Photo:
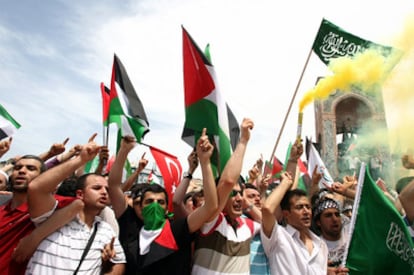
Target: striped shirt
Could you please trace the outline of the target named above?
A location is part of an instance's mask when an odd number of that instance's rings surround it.
[[[260,225],[250,219],[241,217],[237,218],[238,226],[236,230],[226,221],[223,212],[212,221],[206,224],[200,229],[200,233],[196,240],[195,247],[194,262],[192,274],[201,274],[205,275],[220,274],[250,274],[250,243],[253,236],[258,233],[260,229]]]
[[[256,234],[252,240],[251,242],[250,249],[250,275],[269,275],[270,273],[269,263],[262,244],[260,234]]]
[[[90,228],[77,217],[72,221],[50,235],[41,242],[31,259],[26,270],[26,274],[35,274],[50,275],[57,274],[61,275],[68,274],[73,274],[79,264],[81,256],[93,231],[93,227]],[[78,274],[100,274],[102,263],[101,253],[105,245],[110,243],[112,238],[117,236],[111,226],[98,217],[95,217],[94,227],[97,223],[97,231],[91,247],[80,267]],[[116,256],[110,261],[114,263],[125,263],[125,256],[121,246],[117,238],[115,238],[114,248],[116,252]]]

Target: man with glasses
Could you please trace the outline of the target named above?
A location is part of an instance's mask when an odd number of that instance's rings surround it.
[[[303,190],[296,189],[290,190],[293,184],[292,176],[286,172],[282,174],[282,179],[280,185],[276,187],[266,200],[262,209],[262,227],[261,236],[265,252],[268,257],[271,270],[271,274],[301,274],[305,275],[346,274],[347,268],[337,268],[328,270],[328,249],[326,243],[310,230],[312,219],[312,213],[311,204],[307,195]],[[275,217],[275,211],[280,204],[287,227],[279,226]]]

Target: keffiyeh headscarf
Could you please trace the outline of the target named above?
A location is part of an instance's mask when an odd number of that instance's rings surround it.
[[[313,212],[315,218],[316,218],[326,209],[331,208],[335,208],[339,211],[340,211],[340,207],[338,202],[332,199],[325,197],[318,201],[315,206]]]

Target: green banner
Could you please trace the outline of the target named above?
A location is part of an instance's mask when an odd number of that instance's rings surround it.
[[[347,32],[325,19],[323,19],[320,26],[317,36],[313,44],[312,49],[327,66],[329,61],[334,58],[346,56],[352,56],[369,48],[374,47],[377,49],[381,50],[384,56],[388,56],[393,50],[393,48],[389,46],[385,46],[366,40]]]

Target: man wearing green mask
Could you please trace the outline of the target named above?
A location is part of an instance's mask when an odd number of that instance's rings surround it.
[[[119,237],[127,258],[126,274],[190,274],[191,266],[191,244],[194,238],[194,234],[218,208],[217,194],[210,162],[210,158],[213,152],[213,147],[209,141],[204,128],[201,136],[197,143],[196,149],[202,173],[205,204],[184,218],[172,220],[167,216],[168,195],[162,186],[155,184],[148,185],[141,190],[137,194],[133,194],[133,208],[127,205],[121,188],[122,170],[128,154],[134,147],[136,143],[133,137],[124,137],[116,158],[109,175],[109,193],[113,208],[120,226],[120,233]]]

